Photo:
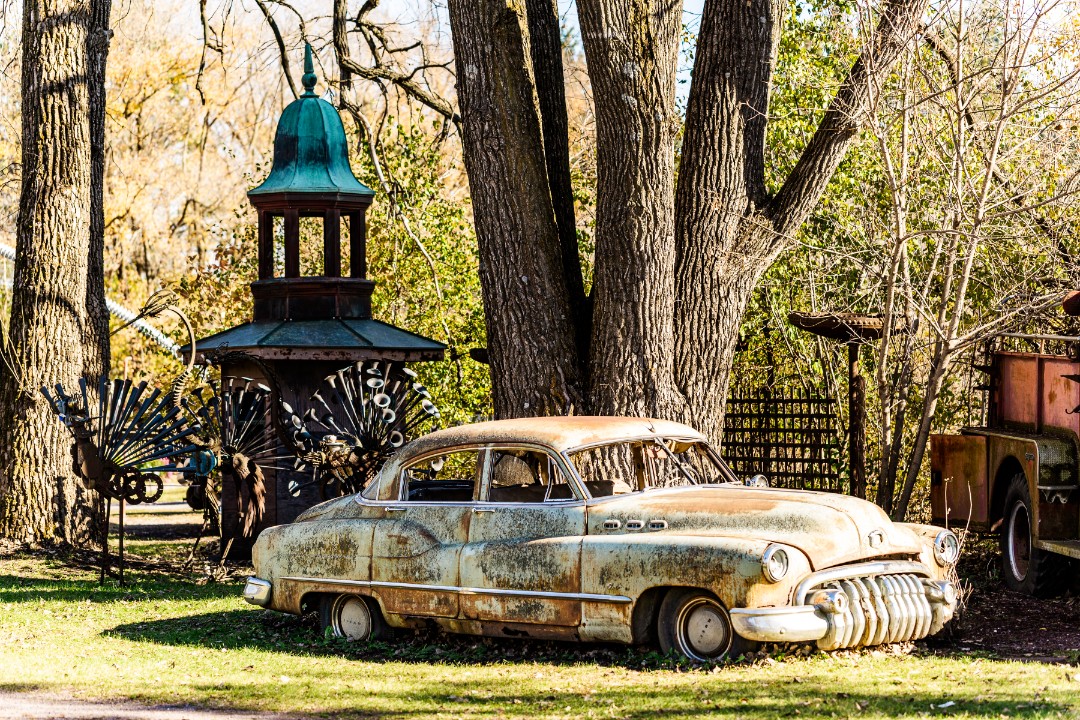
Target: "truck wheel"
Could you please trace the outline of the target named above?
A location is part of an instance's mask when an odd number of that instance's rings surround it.
[[[1038,597],[1049,597],[1061,592],[1070,578],[1068,558],[1034,548],[1032,526],[1033,517],[1031,499],[1026,478],[1023,473],[1019,473],[1011,479],[1006,495],[1005,512],[1001,529],[1000,543],[1002,554],[1002,576],[1007,587],[1013,590]]]
[[[323,597],[320,604],[320,620],[323,630],[330,628],[334,636],[344,638],[350,641],[364,641],[386,639],[390,637],[390,628],[386,623],[376,603],[369,598],[350,594]]]
[[[667,594],[660,607],[657,623],[657,633],[661,650],[666,653],[674,652],[696,663],[715,662],[737,658],[753,650],[757,645],[737,635],[733,630],[728,611],[712,594],[697,589],[674,589]]]

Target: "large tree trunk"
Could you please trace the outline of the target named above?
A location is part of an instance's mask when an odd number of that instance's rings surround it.
[[[454,46],[466,168],[469,176],[480,260],[480,277],[483,290],[495,414],[500,417],[558,414],[581,409],[581,380],[572,311],[564,277],[562,251],[550,192],[539,111],[530,68],[529,46],[523,3],[500,0],[450,0],[449,8]]]
[[[780,29],[781,0],[705,0],[687,114],[676,206],[677,251],[675,324],[677,381],[693,411],[693,423],[716,441],[721,439],[728,381],[739,325],[755,284],[781,251],[789,247],[798,229],[815,206],[857,134],[873,93],[919,28],[927,0],[884,0],[877,25],[796,165],[775,197],[769,198],[764,183],[764,144],[770,85]]]
[[[565,99],[565,79],[562,59],[562,42],[557,0],[526,0],[529,46],[543,134],[544,150],[551,198],[559,236],[564,278],[573,319],[581,376],[586,377],[592,326],[592,309],[590,300],[585,292],[579,252],[570,165],[567,109]]]
[[[102,289],[88,287],[88,264],[97,263],[96,282],[100,283],[100,235],[91,241],[92,232],[100,233],[101,223],[92,218],[102,207],[91,191],[96,172],[103,167],[103,155],[95,155],[91,145],[102,138],[104,106],[96,105],[98,122],[91,121],[93,103],[102,103],[108,4],[68,1],[52,3],[28,0],[23,5],[22,72],[22,178],[8,355],[11,364],[0,380],[0,535],[22,541],[56,540],[83,545],[96,535],[96,500],[71,471],[70,438],[41,395],[39,387],[61,383],[72,389],[87,367],[102,368],[107,356],[107,336],[101,328]]]
[[[105,87],[108,52],[112,34],[110,20],[112,0],[91,0],[92,12],[87,44],[91,169],[91,197],[89,243],[87,261],[86,305],[88,318],[87,340],[84,344],[84,376],[90,378],[108,375],[110,367],[109,314],[106,303],[104,265],[104,174],[106,158],[105,135],[105,120],[107,100]]]
[[[760,210],[768,202],[764,179],[764,154],[770,82],[779,39],[781,0],[707,0],[702,17],[686,120],[676,204],[676,305],[675,309],[676,379],[692,410],[692,424],[716,440],[720,437],[728,384],[741,318],[756,283],[771,261],[774,242],[768,231],[770,224]]]
[[[678,128],[674,99],[682,4],[673,0],[579,0],[578,9],[597,118],[597,191],[596,246],[593,289],[593,336],[590,361],[589,406],[592,413],[682,419],[685,405],[674,384],[673,325],[675,295],[674,202],[674,141]]]
[[[927,0],[883,0],[878,26],[831,104],[807,149],[776,197],[769,197],[764,184],[764,146],[769,94],[784,0],[705,0],[686,122],[677,198],[674,192],[674,89],[682,4],[675,0],[579,0],[578,7],[597,119],[597,217],[591,341],[587,378],[580,370],[573,317],[581,317],[570,243],[563,160],[564,103],[556,89],[552,0],[449,0],[467,168],[479,246],[496,414],[512,416],[561,412],[587,398],[587,412],[688,418],[715,439],[720,439],[728,378],[740,323],[754,286],[814,207],[857,132],[871,95],[919,24]],[[527,20],[537,37],[531,48]]]

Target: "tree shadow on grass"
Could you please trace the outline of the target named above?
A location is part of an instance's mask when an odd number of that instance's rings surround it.
[[[0,693],[15,693],[38,692],[48,689],[39,683],[8,682],[0,682]]]
[[[206,614],[120,625],[107,632],[127,639],[171,645],[187,645],[217,649],[254,649],[292,654],[338,657],[371,662],[399,662],[485,665],[495,662],[541,662],[566,665],[583,663],[632,668],[673,668],[690,666],[652,650],[619,646],[552,641],[488,638],[447,634],[436,631],[399,631],[391,641],[360,643],[329,636],[322,631],[314,612],[300,617],[279,613],[249,609]]]
[[[193,581],[184,581],[150,574],[130,573],[123,587],[111,579],[102,585],[95,579],[84,579],[22,577],[8,574],[0,575],[0,603],[44,602],[82,602],[103,603],[167,598],[177,600],[214,599],[225,597],[240,597],[240,586],[236,584],[209,583],[200,585]]]
[[[255,610],[238,610],[120,625],[107,632],[133,641],[217,649],[252,649],[296,655],[331,657],[365,662],[462,667],[499,667],[495,673],[438,673],[438,681],[429,681],[423,672],[404,674],[389,688],[374,694],[362,689],[345,691],[327,701],[344,703],[342,709],[324,708],[334,717],[425,717],[439,713],[487,717],[509,712],[516,716],[581,715],[592,709],[604,716],[629,718],[680,717],[849,717],[862,714],[896,717],[958,714],[967,717],[1043,717],[1075,710],[1069,703],[1025,697],[1022,691],[999,690],[996,697],[977,696],[951,684],[935,693],[899,688],[891,692],[872,687],[864,693],[840,680],[826,687],[813,682],[794,683],[791,676],[799,673],[798,667],[775,669],[762,667],[759,681],[748,682],[745,674],[702,669],[680,675],[667,687],[656,687],[645,673],[632,683],[597,684],[588,691],[555,685],[514,683],[512,674],[524,672],[533,678],[536,665],[583,666],[582,672],[595,672],[595,666],[635,669],[689,669],[671,658],[632,648],[554,642],[474,638],[433,633],[404,634],[390,643],[352,643],[322,636],[315,616],[296,617]],[[342,679],[357,677],[346,665],[330,664],[311,669],[304,680],[320,686],[339,686]],[[255,694],[273,694],[278,678],[272,673],[254,674],[250,681],[264,687]],[[207,690],[222,689],[220,685],[206,685]]]

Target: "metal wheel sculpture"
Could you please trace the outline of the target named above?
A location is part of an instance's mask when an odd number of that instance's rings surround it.
[[[382,464],[416,432],[439,418],[440,413],[414,372],[402,365],[384,361],[363,361],[343,368],[325,378],[323,387],[312,396],[309,408],[300,416],[289,404],[282,403],[288,421],[284,430],[299,461],[296,469],[303,470],[310,464],[314,470],[314,479],[309,483],[290,482],[289,492],[296,497],[307,484],[316,483],[323,499],[359,492],[367,485]]]
[[[78,392],[70,396],[59,383],[51,393],[47,387],[41,390],[54,411],[73,436],[73,472],[107,500],[106,523],[110,515],[112,499],[119,501],[119,569],[121,581],[123,576],[123,512],[125,503],[136,504],[154,502],[161,497],[163,486],[159,473],[180,469],[175,460],[195,450],[194,438],[199,428],[188,423],[180,408],[158,389],[148,389],[147,383],[101,378],[93,394],[86,379],[80,379]],[[105,575],[108,561],[108,542],[103,549],[102,581]]]

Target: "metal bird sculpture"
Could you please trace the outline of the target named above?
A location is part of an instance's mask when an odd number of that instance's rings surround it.
[[[249,378],[227,376],[222,379],[222,388],[211,384],[208,396],[201,387],[183,401],[197,419],[201,428],[200,439],[203,446],[191,459],[195,481],[189,490],[202,491],[206,494],[204,512],[217,514],[218,489],[209,477],[216,468],[224,479],[228,475],[236,484],[241,537],[251,538],[264,515],[266,491],[264,468],[291,468],[295,455],[285,447],[278,432],[273,431],[276,392],[266,385]]]
[[[74,473],[106,499],[105,520],[107,526],[113,499],[119,502],[119,580],[123,582],[124,558],[124,504],[153,503],[161,497],[164,487],[159,473],[182,469],[178,460],[198,450],[199,422],[185,414],[181,395],[193,371],[194,354],[167,394],[142,382],[136,384],[129,380],[113,380],[103,377],[95,382],[80,378],[78,391],[70,396],[61,383],[41,390],[55,413],[73,436],[72,455]],[[157,317],[170,310],[183,322],[194,350],[194,333],[188,319],[176,305],[177,298],[170,290],[155,292],[132,321],[146,317]],[[108,541],[103,546],[101,577],[103,582],[108,568]]]
[[[283,403],[287,419],[284,431],[298,458],[297,469],[302,471],[310,464],[314,469],[314,480],[323,499],[359,492],[372,479],[379,468],[412,435],[440,417],[439,411],[413,371],[401,365],[385,361],[362,361],[339,370],[325,378],[323,387],[312,396],[308,408],[302,415]],[[290,482],[288,491],[295,496],[309,483]]]
[[[73,436],[72,456],[74,473],[107,500],[106,519],[110,512],[112,499],[120,503],[120,580],[123,578],[123,511],[125,503],[134,504],[154,502],[161,497],[163,486],[159,473],[180,469],[175,460],[197,449],[193,441],[199,428],[188,423],[181,410],[157,389],[148,389],[147,383],[101,378],[93,392],[88,382],[81,378],[75,395],[69,395],[60,383],[51,391],[45,386],[41,391],[60,420]],[[103,554],[102,581],[106,570],[108,546],[106,542]]]

